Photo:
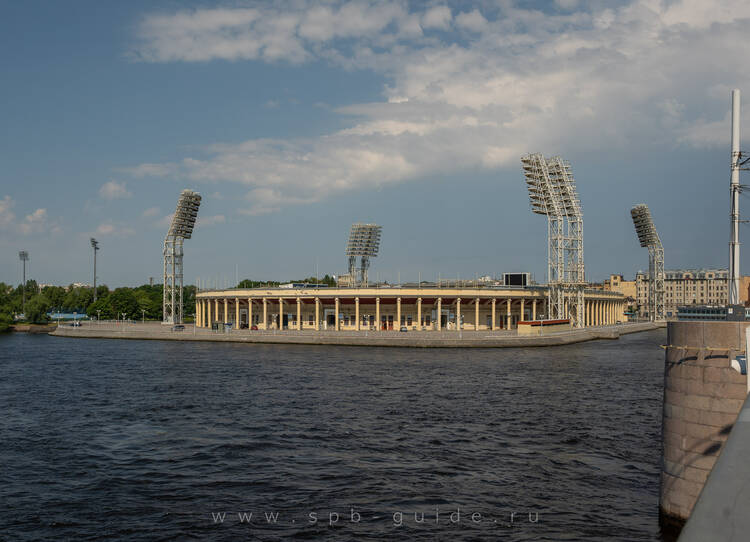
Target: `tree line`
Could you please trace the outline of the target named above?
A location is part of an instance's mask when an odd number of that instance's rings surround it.
[[[134,287],[122,287],[111,290],[105,285],[97,285],[97,301],[94,303],[94,291],[92,287],[84,286],[46,286],[40,289],[36,281],[28,280],[25,286],[26,300],[24,321],[30,323],[46,323],[49,319],[48,312],[76,313],[94,318],[109,319],[122,318],[123,313],[130,319],[138,319],[161,320],[163,315],[162,308],[163,286],[159,284]],[[24,288],[20,285],[16,287],[0,282],[0,331],[5,330],[15,320],[15,316],[23,314],[23,298]],[[196,286],[189,285],[183,288],[183,304],[186,318],[194,316]]]
[[[143,285],[134,288],[122,287],[111,290],[107,285],[97,285],[97,301],[94,303],[94,289],[89,286],[45,286],[40,288],[36,281],[28,280],[25,286],[20,285],[16,287],[0,282],[0,331],[5,331],[16,320],[16,316],[23,314],[23,295],[25,290],[26,301],[24,322],[39,324],[49,322],[49,312],[75,313],[104,320],[122,318],[123,312],[130,319],[162,320],[163,284]],[[183,288],[183,301],[185,320],[190,321],[194,317],[196,286],[188,285]],[[281,281],[244,279],[238,284],[238,288],[278,287]],[[330,287],[336,287],[336,280],[327,273],[323,278],[309,277],[299,280],[287,281],[292,283],[324,284]]]

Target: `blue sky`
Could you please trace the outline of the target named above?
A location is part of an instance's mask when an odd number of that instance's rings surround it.
[[[180,191],[189,186],[204,195],[196,235],[186,243],[185,279],[229,283],[239,278],[290,278],[345,271],[344,247],[351,222],[372,221],[384,225],[381,255],[372,264],[371,275],[392,281],[471,276],[529,270],[542,282],[546,271],[546,222],[530,212],[519,160],[527,151],[562,155],[571,161],[583,207],[587,278],[598,281],[615,272],[631,277],[648,262],[636,240],[628,210],[636,203],[648,203],[665,246],[666,267],[726,266],[728,249],[729,109],[731,88],[745,89],[750,112],[750,75],[742,68],[750,52],[750,4],[742,1],[607,2],[563,0],[556,2],[296,2],[0,2],[0,120],[0,281],[19,282],[18,249],[30,251],[32,277],[43,283],[91,282],[91,235],[100,239],[98,279],[112,286],[160,281],[162,239]],[[742,269],[750,269],[750,252],[744,251]]]

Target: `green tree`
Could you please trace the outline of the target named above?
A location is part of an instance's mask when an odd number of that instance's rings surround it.
[[[13,320],[10,314],[4,312],[0,312],[0,332],[4,332],[8,331],[13,322]]]
[[[109,302],[118,317],[120,318],[124,312],[129,318],[136,318],[140,315],[138,301],[133,289],[124,287],[115,289],[108,297]]]
[[[51,307],[51,302],[47,297],[41,294],[37,294],[30,299],[26,304],[26,319],[28,322],[36,324],[45,323],[49,320],[48,313]]]
[[[114,319],[115,313],[108,296],[99,299],[96,302],[89,305],[87,311],[87,315],[91,318],[99,318],[103,320],[108,319]]]

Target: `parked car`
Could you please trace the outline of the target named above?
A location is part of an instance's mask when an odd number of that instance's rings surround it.
[[[252,325],[250,329],[253,330],[258,330],[258,329],[257,325]]]
[[[78,321],[74,321],[69,324],[69,325],[73,327],[80,327],[81,325],[82,324]]]
[[[401,326],[399,330],[401,332],[408,332],[408,328],[405,326]]]
[[[181,324],[177,324],[172,327],[172,331],[183,331],[185,328],[185,326]]]

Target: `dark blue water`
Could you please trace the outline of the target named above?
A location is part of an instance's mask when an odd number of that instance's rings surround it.
[[[314,540],[659,540],[658,499],[664,332],[658,331],[566,347],[532,349],[440,350],[252,345],[71,339],[22,334],[0,336],[0,538],[4,540]]]

